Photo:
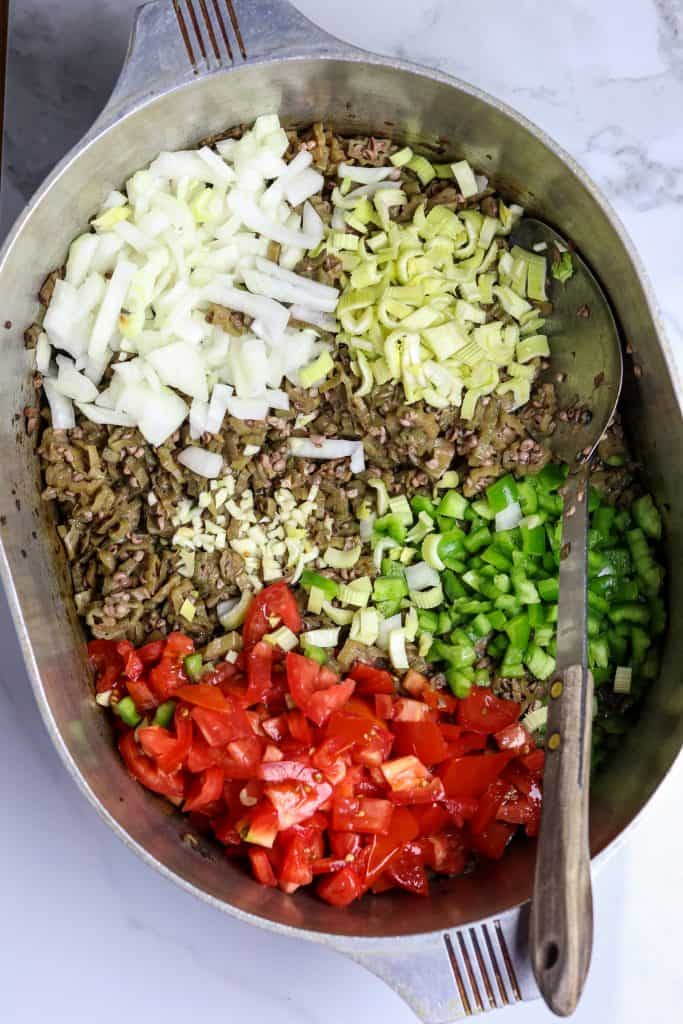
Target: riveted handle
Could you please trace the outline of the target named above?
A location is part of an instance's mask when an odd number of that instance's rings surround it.
[[[137,9],[126,59],[116,85],[108,102],[89,134],[93,135],[141,103],[172,88],[204,75],[271,58],[319,55],[357,57],[362,51],[333,37],[312,23],[287,0],[152,0]]]

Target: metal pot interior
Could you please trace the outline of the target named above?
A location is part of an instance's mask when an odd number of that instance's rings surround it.
[[[342,913],[307,895],[288,896],[260,887],[216,847],[189,835],[186,821],[128,777],[112,744],[107,722],[94,702],[83,656],[84,638],[69,597],[58,540],[39,496],[37,458],[23,428],[22,409],[32,401],[29,360],[22,344],[22,330],[38,313],[36,294],[46,273],[62,262],[71,238],[83,229],[104,196],[163,149],[185,148],[211,133],[275,110],[291,125],[323,119],[342,132],[388,134],[430,152],[465,156],[500,187],[573,241],[601,279],[643,372],[637,378],[627,365],[626,407],[631,437],[642,460],[648,482],[662,504],[667,525],[668,565],[680,564],[682,539],[683,431],[677,385],[627,241],[579,171],[516,116],[461,84],[387,64],[344,60],[303,59],[248,66],[203,78],[159,97],[116,123],[64,164],[38,196],[9,245],[0,272],[4,353],[0,392],[0,432],[5,482],[0,501],[2,536],[16,602],[17,619],[38,700],[53,737],[68,766],[106,818],[145,858],[218,905],[274,925],[342,936],[386,937],[440,931],[502,913],[530,897],[534,847],[520,842],[503,861],[456,880],[439,882],[425,901],[393,894],[367,899]],[[591,828],[593,852],[601,852],[630,824],[669,768],[683,743],[683,693],[679,680],[683,631],[670,631],[661,677],[648,697],[640,722],[594,791]],[[681,607],[681,575],[670,580],[671,608]]]

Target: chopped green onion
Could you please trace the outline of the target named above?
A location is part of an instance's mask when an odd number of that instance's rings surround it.
[[[310,631],[301,635],[300,640],[302,644],[308,647],[331,648],[337,646],[339,639],[339,628],[323,628]]]
[[[331,547],[327,548],[323,555],[323,560],[326,565],[336,569],[348,569],[353,567],[358,561],[362,552],[362,546],[359,544],[352,548],[344,550]]]
[[[571,253],[568,251],[564,251],[558,260],[553,262],[551,268],[552,277],[563,283],[572,277],[574,273],[574,268]]]
[[[291,651],[298,645],[298,637],[291,629],[283,625],[274,631],[263,636],[264,641],[285,651]]]

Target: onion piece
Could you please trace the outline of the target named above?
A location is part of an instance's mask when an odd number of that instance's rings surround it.
[[[317,443],[305,438],[289,438],[289,446],[293,456],[322,460],[329,460],[343,458],[352,456],[356,450],[358,442],[346,440],[332,439],[324,439]]]
[[[188,342],[179,341],[154,350],[147,355],[147,360],[155,370],[162,382],[194,398],[204,401],[208,401],[208,391],[205,368],[198,349]]]
[[[135,426],[135,420],[130,416],[123,412],[89,403],[75,402],[76,406],[82,414],[95,423],[122,426]]]
[[[507,505],[506,508],[496,514],[495,519],[495,532],[511,530],[518,526],[523,517],[522,511],[518,502],[514,501]]]
[[[318,310],[313,309],[305,305],[293,304],[289,310],[290,318],[319,328],[328,333],[337,333],[340,327],[336,317]]]
[[[338,165],[338,176],[343,179],[347,178],[352,181],[364,184],[372,184],[382,181],[394,172],[393,166],[385,167],[366,167],[343,162]]]
[[[236,311],[241,312],[258,319],[264,324],[272,342],[277,342],[282,339],[289,317],[288,310],[274,300],[263,295],[255,295],[247,291],[235,287],[218,274],[214,281],[203,290],[202,296],[205,301],[219,304]]]
[[[214,434],[218,433],[221,428],[228,406],[229,400],[233,393],[233,389],[229,385],[221,384],[216,384],[213,389],[208,407],[204,430],[209,433]]]
[[[52,419],[52,425],[55,430],[71,429],[75,427],[75,416],[72,401],[61,393],[56,387],[55,379],[47,377],[43,379],[43,386],[48,403],[50,407]]]
[[[337,301],[339,297],[339,289],[313,280],[288,270],[270,260],[258,256],[255,261],[255,267],[264,274],[296,286],[309,292],[316,297]]]
[[[209,403],[195,398],[190,407],[189,423],[190,431],[190,436],[192,440],[198,440],[207,430],[207,423],[209,407]]]
[[[196,474],[209,479],[214,479],[218,477],[223,467],[223,456],[219,453],[211,452],[200,447],[188,446],[177,457],[177,461]]]
[[[266,399],[258,398],[242,398],[235,396],[231,396],[227,402],[227,411],[233,416],[238,419],[245,420],[264,420],[268,414],[268,404]]]
[[[314,308],[330,313],[335,310],[337,303],[337,297],[325,298],[315,294],[311,290],[253,269],[246,268],[243,273],[245,283],[247,287],[253,294],[264,295],[281,302],[294,303],[306,302]]]
[[[324,181],[323,175],[313,169],[309,168],[287,179],[282,186],[285,197],[292,207],[296,207],[321,191]]]
[[[67,398],[81,402],[90,403],[98,396],[97,387],[85,376],[76,370],[73,361],[65,356],[61,355],[57,357],[58,375],[55,382],[56,389]]]
[[[241,220],[250,230],[258,232],[266,238],[284,245],[288,245],[306,249],[315,247],[319,242],[322,236],[315,234],[307,234],[302,231],[295,231],[277,223],[262,212],[252,198],[241,192],[236,191],[229,194],[228,201],[233,212],[240,216]]]
[[[36,346],[36,368],[39,373],[46,375],[49,373],[51,358],[51,347],[46,333],[43,331],[39,334]]]
[[[93,326],[88,347],[89,354],[95,358],[103,353],[116,329],[117,321],[123,305],[129,285],[137,268],[132,261],[122,258],[116,264]]]

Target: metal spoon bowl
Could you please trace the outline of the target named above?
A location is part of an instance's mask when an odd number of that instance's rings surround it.
[[[549,1008],[562,1017],[573,1013],[580,998],[590,963],[593,939],[593,917],[588,830],[593,688],[593,679],[587,664],[587,567],[588,479],[590,460],[614,414],[622,387],[623,361],[617,325],[604,292],[582,259],[572,252],[574,273],[564,284],[551,279],[552,318],[547,325],[551,355],[542,379],[553,383],[560,412],[549,444],[553,455],[571,466],[564,491],[563,541],[560,565],[556,669],[549,682],[543,812],[538,843],[530,928],[531,958],[538,986]],[[544,222],[526,217],[513,232],[512,241],[529,251],[544,243],[548,256],[567,250],[567,242]]]

